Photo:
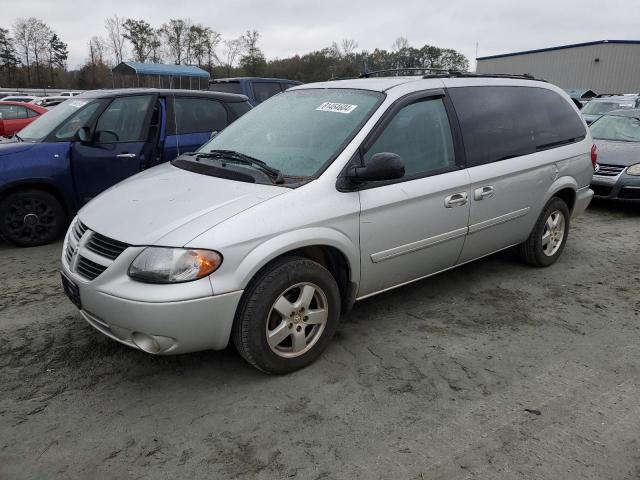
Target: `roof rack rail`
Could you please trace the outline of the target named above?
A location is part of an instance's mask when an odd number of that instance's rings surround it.
[[[423,68],[417,67],[387,69],[361,73],[357,78],[369,78],[373,76],[407,76],[411,75],[420,76],[424,78],[466,77],[503,78],[522,79],[544,81],[546,80],[537,78],[530,74],[485,73],[465,72],[455,70],[427,67]]]
[[[424,68],[416,67],[407,67],[409,68],[404,68],[386,69],[367,72],[364,72],[359,75],[359,78],[368,78],[372,76],[377,76],[379,75],[393,73],[397,76],[404,76],[408,73],[410,75],[425,75],[425,72],[436,72],[439,74],[449,74],[455,71],[446,69],[425,67]]]

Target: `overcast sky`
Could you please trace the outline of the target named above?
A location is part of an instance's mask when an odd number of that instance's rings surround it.
[[[157,27],[170,18],[186,18],[210,26],[227,38],[234,38],[248,29],[257,29],[262,35],[260,45],[267,58],[285,57],[322,48],[344,38],[356,39],[360,49],[389,48],[397,36],[406,36],[412,46],[432,45],[453,48],[466,55],[473,70],[477,41],[479,56],[603,39],[640,39],[640,0],[449,0],[440,1],[418,0],[327,0],[313,1],[275,0],[270,2],[242,0],[31,0],[13,1],[7,0],[3,2],[0,26],[8,29],[18,17],[36,16],[45,21],[69,44],[69,68],[75,68],[86,59],[88,39],[93,35],[104,35],[104,19],[116,13],[121,16],[145,20]]]

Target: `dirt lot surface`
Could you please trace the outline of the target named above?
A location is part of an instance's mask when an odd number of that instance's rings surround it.
[[[265,376],[244,363],[232,349],[173,357],[154,357],[115,343],[87,326],[61,292],[57,276],[60,244],[25,251],[0,244],[0,479],[72,478],[77,479],[133,478],[386,479],[639,479],[640,467],[640,208],[597,204],[573,224],[569,243],[558,264],[545,270],[523,266],[510,251],[357,304],[320,360],[305,370],[283,377]]]

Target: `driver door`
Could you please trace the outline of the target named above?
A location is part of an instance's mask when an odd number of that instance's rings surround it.
[[[74,142],[71,149],[71,161],[77,199],[81,206],[103,191],[117,183],[141,171],[147,163],[145,156],[150,154],[149,144],[157,141],[157,135],[152,135],[153,112],[156,106],[157,95],[136,95],[114,98],[95,122],[92,132],[92,141],[88,143]]]

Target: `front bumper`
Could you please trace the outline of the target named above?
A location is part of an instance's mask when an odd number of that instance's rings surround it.
[[[178,354],[210,349],[219,350],[227,347],[236,310],[243,292],[239,291],[193,299],[152,302],[126,299],[102,292],[90,283],[79,281],[63,260],[62,273],[77,285],[82,306],[80,313],[87,322],[97,330],[111,338],[131,347],[155,354]],[[156,285],[160,290],[165,285]]]
[[[613,178],[594,175],[591,183],[591,187],[594,191],[596,197],[609,199],[611,200],[640,201],[640,176],[634,176],[622,173],[618,176]]]

